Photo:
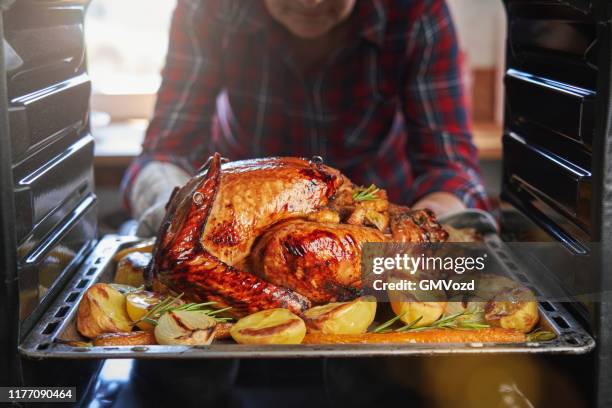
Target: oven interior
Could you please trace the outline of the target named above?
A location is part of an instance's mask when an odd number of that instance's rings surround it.
[[[27,382],[62,365],[71,365],[79,384],[89,382],[98,368],[96,359],[108,354],[95,355],[85,364],[76,352],[54,356],[67,359],[35,361],[47,352],[43,342],[29,344],[26,339],[61,331],[62,324],[47,325],[72,313],[83,289],[105,273],[104,268],[111,252],[130,240],[122,237],[98,237],[96,219],[96,198],[93,179],[94,140],[90,133],[89,114],[90,81],[87,72],[83,22],[88,0],[14,1],[0,1],[3,47],[0,69],[4,72],[0,80],[0,136],[2,197],[1,226],[3,277],[0,290],[0,314],[3,349],[11,350],[5,360],[18,375],[10,382]],[[606,1],[572,0],[505,0],[508,22],[505,85],[505,115],[503,137],[502,234],[523,240],[549,240],[563,243],[568,259],[587,253],[590,241],[611,245],[612,229],[611,179],[612,137],[610,130],[611,29],[612,6]],[[610,300],[603,298],[599,303],[577,302],[562,306],[569,319],[596,340],[594,378],[601,401],[611,398],[610,369],[596,364],[597,359],[610,359]],[[580,270],[603,287],[609,287],[611,277]],[[610,257],[604,250],[602,265],[609,265]],[[16,355],[19,347],[26,354],[31,358]]]

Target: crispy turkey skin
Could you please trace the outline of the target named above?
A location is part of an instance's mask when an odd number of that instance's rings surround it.
[[[323,223],[301,220],[291,220],[272,227],[262,235],[253,249],[249,258],[250,270],[268,281],[291,289],[305,296],[315,304],[350,300],[360,295],[361,285],[361,249],[364,242],[384,242],[388,239],[379,231],[373,228],[344,224]]]
[[[338,171],[315,160],[296,158],[269,158],[232,162],[222,164],[220,154],[215,154],[204,168],[185,185],[175,191],[168,203],[166,216],[160,228],[149,274],[149,281],[153,280],[178,293],[184,293],[184,298],[195,302],[216,301],[218,307],[232,306],[231,315],[240,316],[260,310],[283,307],[299,314],[313,304],[350,299],[359,294],[361,245],[366,242],[400,241],[405,242],[443,241],[448,236],[430,212],[424,210],[412,212],[406,207],[390,206],[383,191],[367,198],[369,202],[356,202],[351,197],[356,187]]]

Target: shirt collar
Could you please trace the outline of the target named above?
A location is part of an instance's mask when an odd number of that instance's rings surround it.
[[[220,11],[219,18],[224,22],[231,32],[248,34],[266,28],[273,21],[266,9],[263,1],[255,0],[257,1],[225,1],[221,3],[225,5]],[[386,12],[384,7],[380,0],[357,0],[354,11],[355,15],[355,31],[366,40],[379,46],[383,45],[386,26]]]

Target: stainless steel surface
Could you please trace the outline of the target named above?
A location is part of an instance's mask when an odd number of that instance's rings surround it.
[[[33,358],[144,358],[148,359],[201,358],[266,358],[350,357],[491,353],[551,353],[582,354],[594,349],[595,341],[567,312],[561,304],[548,303],[539,307],[542,318],[541,327],[555,332],[558,336],[555,340],[543,343],[535,342],[511,343],[408,344],[386,345],[283,345],[257,346],[217,343],[207,346],[163,346],[159,345],[115,347],[72,347],[57,341],[82,339],[76,331],[74,321],[78,304],[84,292],[93,284],[100,281],[111,281],[114,273],[115,264],[112,258],[117,251],[137,241],[132,237],[105,236],[88,259],[20,345],[21,354]],[[481,219],[477,214],[472,216],[468,214],[466,218]]]

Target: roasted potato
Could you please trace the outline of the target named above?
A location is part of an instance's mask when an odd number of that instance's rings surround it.
[[[242,344],[300,344],[306,333],[306,327],[303,320],[288,310],[279,308],[262,311],[249,315],[237,321],[230,330],[230,334],[235,341]]]
[[[135,322],[142,318],[152,308],[163,300],[162,296],[155,293],[143,290],[128,293],[126,296],[126,308],[128,315],[133,322]],[[153,331],[155,327],[151,324],[143,321],[136,324],[139,329],[146,331]]]
[[[113,258],[114,261],[119,261],[129,254],[134,252],[147,253],[151,253],[153,249],[155,242],[155,238],[149,238],[151,239],[144,240],[134,245],[127,248],[121,250],[116,253]]]
[[[303,313],[303,316],[308,332],[319,332],[327,334],[360,334],[365,333],[370,325],[373,321],[376,313],[376,299],[373,297],[359,298],[351,302],[339,303],[330,303],[326,305],[317,306],[307,310]]]
[[[151,253],[135,252],[131,252],[125,256],[118,262],[114,280],[115,283],[129,285],[137,287],[144,285],[145,281],[144,276],[144,272],[152,257]]]
[[[484,315],[486,322],[492,326],[516,330],[527,333],[534,329],[539,320],[539,314],[537,302],[533,293],[523,285],[509,291],[502,291],[492,298],[486,305],[484,311]]]
[[[159,344],[168,345],[205,345],[209,344],[213,341],[216,323],[215,319],[207,315],[205,312],[197,310],[176,310],[165,313],[160,317],[154,330],[155,338]]]
[[[126,303],[125,296],[108,284],[100,283],[95,284],[86,291],[78,307],[76,325],[79,332],[84,336],[90,338],[95,338],[105,333],[131,332],[132,328],[131,322],[126,310]]]
[[[138,331],[126,333],[106,333],[99,336],[94,339],[93,344],[95,346],[125,346],[148,345],[152,345],[157,344],[154,334],[152,332]]]
[[[434,322],[444,314],[447,302],[445,293],[441,290],[430,290],[426,291],[419,289],[417,283],[417,289],[410,291],[389,290],[388,294],[392,310],[397,316],[401,316],[400,320],[407,324],[417,321],[414,327],[426,326]],[[418,282],[418,278],[414,276],[402,274],[391,278],[390,281],[394,281],[400,278],[413,281]]]
[[[120,292],[121,294],[126,295],[131,292],[139,290],[139,288],[131,285],[114,283],[109,283],[108,285]]]
[[[400,319],[403,323],[409,324],[415,322],[414,327],[418,327],[430,325],[438,319],[444,314],[447,302],[420,302],[413,300],[406,296],[403,300],[392,301],[391,304],[392,309],[396,315],[401,316]]]
[[[499,293],[505,291],[514,289],[521,286],[521,284],[507,277],[498,275],[488,274],[481,274],[476,280],[476,288],[475,293],[478,297],[487,301],[491,299]]]

